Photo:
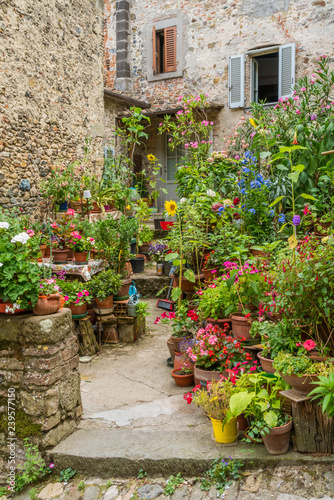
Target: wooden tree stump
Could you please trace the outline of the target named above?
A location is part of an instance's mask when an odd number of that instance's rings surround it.
[[[99,351],[99,347],[95,337],[91,322],[89,321],[88,317],[78,320],[78,326],[74,326],[75,333],[77,334],[79,343],[79,352],[80,356],[93,356]]]
[[[329,418],[322,413],[322,409],[317,403],[307,400],[305,401],[296,402],[292,401],[292,413],[295,433],[296,443],[299,452],[313,453],[334,454],[334,418]]]

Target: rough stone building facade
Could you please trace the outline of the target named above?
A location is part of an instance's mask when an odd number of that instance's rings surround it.
[[[222,149],[222,138],[237,122],[252,101],[266,97],[269,102],[277,102],[278,98],[289,94],[291,86],[300,76],[312,73],[317,57],[323,53],[332,56],[334,47],[334,39],[332,35],[334,16],[334,2],[327,0],[222,0],[216,3],[210,0],[105,0],[105,87],[141,99],[152,106],[148,111],[152,118],[152,135],[149,146],[150,152],[158,155],[164,166],[167,161],[166,139],[156,137],[155,129],[162,116],[154,118],[157,113],[178,108],[178,96],[206,92],[210,102],[220,107],[215,116],[214,149]]]
[[[41,180],[48,174],[50,167],[60,160],[69,162],[81,154],[86,135],[93,138],[97,156],[101,157],[104,132],[103,111],[103,0],[3,0],[0,4],[0,207],[18,206],[29,212],[35,211],[40,200],[38,186]]]

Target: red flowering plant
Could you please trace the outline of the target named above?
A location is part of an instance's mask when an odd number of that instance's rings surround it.
[[[228,334],[228,324],[225,324],[223,329],[209,323],[205,328],[200,328],[197,333],[194,346],[187,349],[188,357],[195,363],[197,367],[205,370],[209,370],[223,372],[229,369],[235,368],[236,364],[251,360],[251,356],[245,352],[239,340],[234,338]],[[241,338],[241,341],[246,339]]]
[[[52,239],[52,243],[53,247],[62,249],[68,247],[68,244],[71,239],[71,234],[77,226],[73,222],[73,218],[75,214],[74,209],[69,209],[68,211],[51,224],[51,230],[53,234],[54,238]]]
[[[161,316],[156,319],[154,323],[157,324],[161,323],[170,325],[172,320],[173,337],[184,337],[192,334],[192,330],[196,325],[199,319],[199,317],[194,310],[188,310],[186,303],[183,301],[177,308],[176,312],[164,312]]]
[[[204,257],[203,269],[205,269],[210,270],[211,268],[213,274],[218,271],[219,265],[220,267],[219,260],[217,253],[213,250]]]
[[[69,248],[73,248],[74,252],[89,252],[94,246],[94,242],[95,242],[94,238],[90,237],[85,238],[77,231],[73,231],[71,234],[71,238],[68,243]]]
[[[72,303],[77,306],[81,306],[86,302],[90,301],[89,291],[85,287],[85,283],[82,283],[77,280],[69,281],[57,280],[57,284],[61,293],[64,297],[65,302],[68,304]]]

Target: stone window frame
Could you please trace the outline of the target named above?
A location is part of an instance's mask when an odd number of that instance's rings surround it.
[[[154,22],[150,22],[147,26],[146,36],[147,44],[147,81],[156,81],[179,77],[183,76],[183,36],[183,28],[182,15]],[[177,67],[176,71],[166,73],[154,74],[153,71],[153,27],[157,31],[159,31],[176,25],[176,61]]]

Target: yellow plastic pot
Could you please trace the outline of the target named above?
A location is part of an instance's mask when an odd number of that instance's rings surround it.
[[[222,425],[222,421],[214,419],[210,417],[212,423],[214,435],[216,442],[221,443],[227,444],[236,441],[237,437],[237,419],[232,419],[228,424]]]

